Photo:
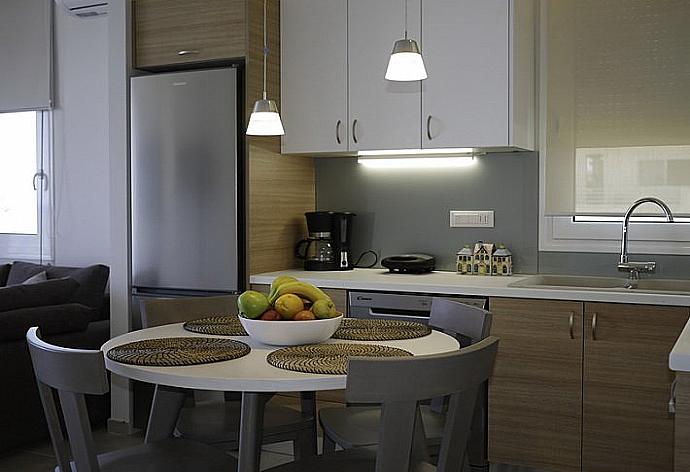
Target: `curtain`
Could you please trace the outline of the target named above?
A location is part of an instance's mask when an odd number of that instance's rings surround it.
[[[598,214],[619,215],[637,198],[648,195],[663,198],[676,214],[690,214],[690,0],[546,0],[546,9],[544,53],[546,72],[546,145],[542,154],[545,161],[545,191],[546,213],[550,215]]]

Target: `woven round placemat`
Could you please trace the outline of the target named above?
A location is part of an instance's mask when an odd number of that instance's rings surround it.
[[[362,341],[384,341],[410,339],[423,337],[431,333],[431,329],[429,326],[419,323],[401,320],[360,319],[348,318],[342,321],[339,328],[331,338]]]
[[[247,336],[248,334],[242,326],[237,315],[229,315],[225,316],[211,316],[183,323],[183,328],[188,331],[203,334],[229,336]]]
[[[358,344],[311,344],[284,348],[271,352],[267,357],[267,361],[272,366],[287,370],[309,373],[343,375],[347,374],[347,367],[349,358],[358,356],[367,357],[399,357],[412,356],[410,352],[401,349],[378,345]]]
[[[247,355],[250,351],[250,347],[246,344],[235,340],[214,338],[192,337],[178,337],[176,338],[150,339],[132,342],[115,347],[108,351],[107,355],[109,359],[122,363],[144,366],[185,366],[210,363],[236,359]]]

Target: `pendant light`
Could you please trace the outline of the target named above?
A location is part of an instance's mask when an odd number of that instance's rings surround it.
[[[407,23],[407,0],[404,0],[404,19],[405,23],[404,30],[404,38],[396,41],[394,44],[385,76],[385,79],[393,81],[413,81],[422,80],[427,78],[427,74],[421,53],[416,40],[408,38]]]
[[[263,1],[263,13],[264,17],[263,22],[263,88],[262,99],[256,101],[254,105],[246,132],[247,135],[266,136],[274,136],[285,135],[284,130],[276,103],[272,100],[267,99],[266,83],[267,69],[267,56],[269,51],[267,37],[267,13],[266,0]]]

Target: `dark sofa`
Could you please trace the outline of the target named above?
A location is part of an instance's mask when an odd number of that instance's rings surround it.
[[[0,266],[0,376],[3,380],[0,390],[0,453],[49,437],[25,339],[26,332],[30,326],[39,326],[47,342],[67,347],[90,349],[98,349],[109,337],[109,305],[105,290],[109,275],[108,267],[101,265],[79,268],[40,265],[23,262],[17,262]],[[109,399],[105,397],[86,398],[92,422],[104,422],[109,415]],[[22,283],[37,275],[40,281],[27,285]]]

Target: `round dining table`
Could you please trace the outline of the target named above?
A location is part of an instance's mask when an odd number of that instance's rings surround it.
[[[203,337],[233,339],[246,343],[252,350],[246,356],[231,360],[191,366],[157,367],[126,364],[114,361],[105,356],[106,368],[113,373],[131,379],[157,385],[145,437],[147,443],[171,437],[188,389],[234,392],[242,392],[242,400],[239,442],[238,472],[258,472],[262,437],[263,409],[265,403],[275,392],[305,392],[342,389],[346,388],[346,375],[316,374],[291,371],[274,367],[267,362],[267,354],[281,347],[262,344],[247,336],[223,336],[199,334],[184,330],[182,322],[134,331],[115,337],[104,344],[101,349],[105,354],[114,347],[134,341],[178,337]],[[444,353],[459,349],[459,344],[454,337],[435,330],[428,335],[420,338],[390,341],[354,341],[329,338],[325,343],[356,343],[381,345],[404,349],[416,356]]]

